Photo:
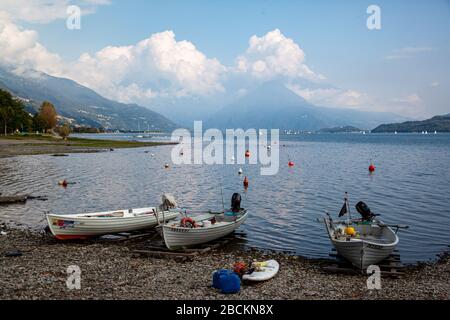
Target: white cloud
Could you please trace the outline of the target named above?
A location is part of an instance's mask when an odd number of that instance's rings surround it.
[[[418,117],[426,111],[423,101],[417,93],[414,93],[401,97],[386,99],[373,97],[371,95],[354,90],[347,90],[335,88],[322,88],[314,89],[302,88],[296,85],[289,85],[288,88],[309,102],[315,105],[333,108],[347,108],[365,111],[390,112],[396,113],[415,118]]]
[[[277,77],[282,77],[290,79],[303,78],[316,81],[325,79],[324,77],[313,72],[305,63],[305,53],[292,39],[285,37],[277,28],[261,37],[254,35],[249,39],[249,46],[245,53],[239,56],[236,61],[236,72],[243,74],[248,74],[258,79],[265,80],[270,80]]]
[[[0,12],[6,12],[12,20],[18,20],[33,23],[47,23],[59,19],[66,19],[68,16],[66,12],[68,6],[73,5],[78,5],[81,9],[83,14],[91,14],[95,12],[98,6],[102,5],[106,5],[111,2],[108,0],[77,0],[73,1],[69,0],[0,0]]]
[[[411,58],[415,56],[420,53],[430,52],[435,51],[438,49],[434,47],[428,47],[424,46],[422,47],[406,47],[398,49],[394,49],[391,54],[385,56],[386,61],[387,60],[391,60],[404,59]]]
[[[344,108],[342,107],[353,108],[369,107],[372,103],[370,97],[366,94],[359,92],[355,90],[346,90],[334,88],[318,88],[316,89],[302,88],[299,86],[293,85],[289,85],[288,88],[298,95],[302,97],[307,101],[313,104],[322,106],[331,107]]]
[[[49,51],[38,41],[38,35],[35,31],[19,27],[13,18],[26,20],[28,14],[34,10],[32,6],[22,12],[14,5],[18,11],[12,15],[1,11],[6,2],[13,4],[11,0],[5,0],[0,4],[0,63],[14,66],[17,73],[27,69],[33,69],[57,76],[67,77],[95,90],[106,97],[125,102],[149,105],[154,97],[177,97],[189,95],[207,96],[226,91],[223,84],[228,76],[237,74],[243,76],[245,81],[238,83],[238,95],[245,95],[247,91],[245,84],[246,79],[250,83],[256,79],[264,81],[276,79],[291,84],[289,88],[294,92],[313,104],[331,107],[344,107],[365,110],[390,111],[414,116],[423,112],[424,104],[422,100],[417,94],[413,93],[404,97],[381,100],[355,90],[349,90],[327,87],[319,84],[324,77],[312,71],[305,63],[305,53],[292,39],[287,38],[277,29],[272,31],[261,37],[251,36],[247,51],[238,57],[234,68],[227,68],[214,58],[209,58],[188,41],[177,41],[172,30],[153,34],[138,43],[125,46],[108,46],[92,54],[84,53],[75,61],[65,61],[57,54]],[[56,8],[67,1],[49,1],[50,7],[41,9],[49,14],[49,20],[59,16]],[[395,53],[405,55],[435,50],[429,46],[419,48],[404,48]],[[92,6],[109,3],[105,0],[84,0],[83,4]],[[435,87],[440,84],[436,81],[429,85]],[[312,80],[317,86],[308,87]],[[44,3],[39,0],[35,3]],[[24,3],[20,0],[16,3]]]
[[[421,104],[422,101],[418,94],[414,93],[407,96],[399,98],[396,98],[392,99],[393,102],[402,104],[417,105]]]
[[[0,63],[12,66],[18,71],[29,69],[33,69],[57,76],[67,77],[97,91],[104,96],[124,102],[144,103],[157,96],[209,95],[218,92],[225,91],[221,82],[227,70],[217,59],[207,57],[201,52],[189,41],[177,41],[172,31],[156,33],[145,39],[133,45],[125,46],[108,46],[93,54],[83,53],[77,61],[64,61],[59,55],[49,51],[39,43],[37,32],[21,28],[5,14],[0,14]],[[103,0],[89,0],[97,3]]]
[[[172,30],[154,34],[134,45],[117,47],[113,46],[106,47],[92,55],[85,53],[73,65],[67,76],[93,89],[106,96],[113,97],[125,102],[140,101],[153,97],[159,94],[188,95],[207,95],[224,91],[221,81],[227,69],[216,59],[208,58],[189,41],[177,41]]]
[[[48,73],[58,75],[61,70],[62,60],[58,55],[50,52],[38,42],[38,36],[36,32],[32,30],[26,30],[22,29],[15,24],[5,15],[0,15],[0,50],[1,54],[0,59],[0,63],[12,65],[19,68],[29,68],[34,69]]]
[[[433,81],[429,86],[433,88],[435,88],[439,86],[441,84],[437,81]]]
[[[396,113],[415,118],[417,118],[426,113],[426,106],[424,102],[420,96],[416,93],[412,93],[402,97],[397,98],[393,98],[387,101],[384,107],[387,111],[396,112]]]

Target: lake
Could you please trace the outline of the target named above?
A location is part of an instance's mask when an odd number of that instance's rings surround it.
[[[46,225],[44,213],[49,212],[67,214],[80,212],[159,205],[161,193],[172,193],[183,207],[199,209],[222,209],[221,184],[227,207],[234,191],[242,194],[242,206],[250,210],[250,215],[241,230],[246,233],[246,246],[278,250],[287,250],[306,257],[319,258],[328,257],[331,247],[323,224],[316,221],[327,209],[335,218],[343,203],[344,191],[348,192],[353,216],[358,216],[354,206],[361,199],[387,223],[407,224],[411,229],[399,231],[400,243],[398,248],[403,262],[410,263],[435,259],[437,254],[448,249],[450,242],[450,134],[303,134],[299,135],[282,135],[280,143],[280,170],[275,176],[261,176],[259,165],[174,165],[164,170],[164,163],[171,163],[170,156],[172,146],[130,149],[118,149],[113,152],[85,154],[71,154],[67,157],[53,157],[49,155],[25,156],[0,159],[0,191],[4,194],[22,193],[47,196],[49,201],[29,201],[25,204],[0,207],[0,219],[33,228],[42,228]],[[167,140],[169,136],[153,135],[147,138],[137,138],[132,134],[105,135],[80,135],[84,137],[136,140]],[[56,183],[63,179],[77,183],[65,189]],[[373,159],[376,169],[374,174],[368,174],[369,159]],[[244,176],[248,176],[250,183],[248,190],[244,190],[242,182]],[[288,167],[289,158],[295,162],[295,167]],[[240,167],[244,170],[244,175],[237,175]]]

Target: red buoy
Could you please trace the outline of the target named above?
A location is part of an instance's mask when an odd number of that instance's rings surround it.
[[[371,172],[374,172],[375,171],[375,167],[374,164],[371,164],[368,169],[370,173]]]
[[[63,180],[58,182],[59,185],[64,187],[65,189],[68,185],[68,181],[65,179]]]
[[[247,177],[246,175],[243,182],[244,188],[248,188],[249,184],[249,182]]]
[[[245,157],[250,157],[250,153],[248,149],[245,153]]]
[[[288,164],[289,167],[293,167],[295,165],[293,161],[289,161]]]

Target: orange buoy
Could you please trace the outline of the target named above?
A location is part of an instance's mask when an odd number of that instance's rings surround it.
[[[250,153],[248,149],[245,153],[245,157],[250,157]]]
[[[289,167],[293,167],[295,165],[293,161],[289,161],[288,164]]]
[[[246,175],[243,182],[244,188],[248,188],[249,182],[247,177]]]

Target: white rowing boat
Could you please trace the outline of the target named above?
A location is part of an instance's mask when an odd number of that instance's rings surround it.
[[[156,211],[156,207],[148,207],[126,210],[120,210],[90,213],[71,214],[67,215],[47,214],[47,219],[49,227],[52,233],[56,238],[61,240],[72,239],[85,239],[90,237],[123,232],[139,230],[151,228],[155,226],[161,221],[174,219],[179,215],[179,211],[172,210],[158,213],[159,219],[157,219]]]
[[[227,212],[218,214],[210,213],[201,216],[190,218],[195,222],[195,227],[187,226],[183,225],[183,220],[172,221],[162,225],[164,240],[168,249],[173,250],[189,247],[219,239],[231,233],[242,225],[247,218],[248,214],[247,210],[243,209],[240,212],[233,214]]]
[[[123,210],[119,210],[89,213],[83,213],[63,215],[59,214],[47,214],[46,216],[49,228],[53,235],[58,239],[64,240],[69,239],[85,239],[90,237],[116,233],[147,229],[154,227],[160,223],[175,219],[180,213],[179,209],[174,209],[178,206],[172,195],[163,194],[162,199],[162,204],[157,207],[149,207]]]
[[[388,226],[387,226],[380,220],[375,219],[371,221],[360,221],[352,220],[350,224],[343,222],[334,222],[328,218],[324,218],[324,222],[331,242],[336,249],[338,253],[352,263],[356,267],[360,269],[366,269],[369,265],[374,265],[388,257],[392,253],[399,241],[397,234]],[[354,228],[355,234],[351,237],[345,233],[345,229],[349,226]]]
[[[183,217],[175,221],[169,222],[162,225],[162,230],[165,243],[168,249],[175,250],[209,242],[223,237],[231,233],[242,225],[248,217],[248,211],[240,207],[241,197],[239,193],[234,193],[231,200],[231,210],[215,213],[210,211],[194,217],[188,217],[185,211]]]
[[[242,225],[247,218],[249,212],[245,209],[243,209],[238,212],[228,212],[216,214],[212,213],[207,213],[200,216],[189,218],[191,220],[186,221],[186,217],[180,220],[172,221],[162,225],[164,241],[168,249],[173,250],[197,245],[209,242],[223,237],[231,233]],[[188,226],[185,222],[189,222]]]

